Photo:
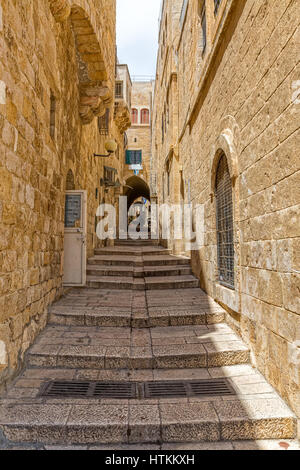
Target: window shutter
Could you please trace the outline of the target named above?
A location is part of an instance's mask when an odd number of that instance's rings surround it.
[[[126,164],[131,165],[141,164],[142,162],[142,151],[140,150],[127,150],[126,153]]]

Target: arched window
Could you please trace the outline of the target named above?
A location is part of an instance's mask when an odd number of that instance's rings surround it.
[[[132,124],[137,124],[138,122],[138,110],[134,108],[132,110]]]
[[[70,169],[67,174],[66,183],[66,190],[69,191],[75,190],[75,183],[73,171]]]
[[[218,261],[219,281],[222,285],[230,288],[234,288],[235,279],[234,278],[234,242],[233,237],[234,233],[233,226],[233,201],[231,180],[226,156],[223,153],[219,161],[216,176],[216,200],[217,232]]]
[[[142,109],[141,114],[141,124],[149,124],[150,120],[150,114],[148,109]]]

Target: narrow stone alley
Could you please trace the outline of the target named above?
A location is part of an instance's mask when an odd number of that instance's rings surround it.
[[[167,250],[146,242],[119,243],[113,248],[98,249],[88,263],[88,287],[73,289],[50,308],[48,325],[27,354],[25,369],[0,402],[0,425],[3,431],[0,447],[18,449],[141,449],[166,450],[187,449],[212,450],[298,448],[296,438],[296,418],[269,384],[250,364],[250,351],[241,340],[225,322],[226,312],[197,286],[199,282],[192,276],[188,258],[171,256]],[[186,383],[192,385],[193,393],[186,393]]]
[[[300,450],[300,93],[299,66],[300,0],[0,0],[0,450],[109,450],[160,450]]]

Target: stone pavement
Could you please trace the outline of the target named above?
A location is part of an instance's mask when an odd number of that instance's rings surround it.
[[[224,321],[225,311],[198,287],[178,288],[173,273],[164,276],[165,289],[149,289],[145,281],[151,265],[155,276],[155,269],[160,267],[180,269],[183,258],[171,257],[158,247],[135,245],[131,247],[123,246],[102,250],[97,261],[98,268],[108,267],[107,273],[113,282],[111,289],[97,287],[98,282],[105,284],[106,280],[91,279],[93,287],[72,290],[49,309],[49,323],[27,354],[26,368],[0,401],[0,448],[47,449],[65,448],[104,449],[151,449],[155,450],[204,449],[299,449],[296,439],[296,418],[275,391],[251,365],[249,349]],[[42,385],[51,380],[67,381],[164,382],[183,380],[209,380],[215,378],[226,378],[236,393],[229,396],[214,394],[197,397],[124,399],[116,398],[93,398],[43,397],[39,395]],[[127,264],[144,277],[125,276],[144,281],[143,290],[128,288],[117,289],[118,277],[124,278],[123,261],[127,256]],[[195,283],[192,273],[188,282]]]

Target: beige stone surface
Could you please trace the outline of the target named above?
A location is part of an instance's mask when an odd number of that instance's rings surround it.
[[[16,385],[0,413],[1,423],[9,439],[34,442],[46,435],[51,443],[60,443],[67,416],[69,420],[67,442],[128,442],[128,421],[135,425],[131,440],[155,441],[159,430],[168,441],[188,440],[251,439],[239,448],[273,446],[269,441],[256,443],[255,438],[294,437],[295,421],[264,377],[300,417],[299,202],[299,106],[298,91],[299,7],[297,1],[223,0],[215,14],[212,0],[191,0],[183,18],[182,0],[164,0],[162,9],[156,82],[133,82],[132,94],[129,74],[122,75],[127,66],[116,67],[116,0],[47,0],[9,2],[0,0],[0,392],[23,367],[25,354],[49,320],[61,326],[48,326],[28,354],[32,367]],[[132,174],[125,164],[126,130],[130,125],[130,105],[139,110],[149,108],[152,125],[134,125],[127,131],[128,149],[142,149],[144,170],[133,183],[158,202],[203,204],[204,210],[204,247],[190,254],[181,240],[161,240],[170,251],[129,249],[96,251],[102,247],[95,234],[95,213],[100,202],[117,204],[117,196],[128,190],[101,187],[105,164],[116,169],[119,181],[124,184]],[[212,404],[196,398],[176,409],[176,403],[153,402],[150,408],[136,408],[111,402],[112,407],[87,407],[79,400],[71,406],[54,403],[46,407],[36,396],[40,379],[127,379],[127,367],[131,378],[151,377],[172,379],[178,367],[178,376],[228,377],[236,387],[238,401],[227,397]],[[63,295],[64,217],[65,190],[71,187],[88,191],[87,244],[89,287],[77,294],[73,290],[55,304],[48,319],[48,307]],[[215,184],[216,169],[221,152],[225,152],[232,182],[235,259],[235,285],[233,291],[218,283]],[[93,153],[105,154],[105,140],[115,138],[119,149],[109,160],[95,159]],[[115,79],[126,80],[126,96],[121,100],[115,98]],[[100,134],[97,120],[110,110],[108,135]],[[207,41],[204,49],[200,13],[203,5],[207,12]],[[245,365],[250,359],[262,375]],[[130,329],[148,327],[148,333]],[[227,325],[219,325],[225,318],[235,333]],[[188,256],[175,259],[170,253]]]
[[[200,286],[228,311],[227,320],[242,336],[251,350],[252,361],[299,415],[299,401],[294,390],[299,390],[299,315],[299,235],[300,220],[299,125],[299,100],[295,99],[299,72],[297,49],[299,43],[298,6],[295,1],[273,2],[254,0],[232,0],[222,1],[215,15],[213,1],[190,1],[185,17],[180,18],[182,1],[166,0],[162,8],[156,81],[153,110],[152,143],[157,193],[159,202],[203,204],[204,210],[204,247],[191,253],[193,273],[200,279]],[[232,180],[235,263],[235,285],[233,290],[219,285],[217,250],[215,184],[216,170],[221,152],[225,152]],[[185,246],[172,238],[162,242],[174,252],[185,252]],[[207,25],[207,42],[204,50],[200,13],[205,6]]]
[[[75,189],[87,190],[88,200],[87,227],[87,252],[89,257],[99,243],[95,233],[95,220],[96,210],[100,202],[114,202],[117,194],[114,189],[105,190],[100,184],[107,161],[93,157],[94,153],[105,153],[104,144],[108,137],[113,138],[118,142],[118,152],[110,160],[109,166],[114,167],[118,173],[117,178],[122,179],[124,163],[124,130],[114,118],[116,22],[116,6],[113,0],[79,0],[76,5],[68,0],[49,0],[33,2],[1,2],[0,27],[0,340],[1,348],[0,383],[7,382],[21,366],[25,352],[45,325],[47,307],[62,294],[64,234],[64,204],[68,172],[73,172]],[[106,108],[110,109],[110,127],[108,136],[99,135],[97,117],[102,116]],[[50,123],[50,98],[53,94],[56,100],[55,123],[52,115]]]
[[[249,350],[226,323],[185,325],[180,319],[189,306],[205,311],[210,308],[221,311],[215,302],[200,289],[174,289],[165,291],[134,292],[113,290],[73,289],[53,305],[51,310],[56,311],[56,316],[39,337],[27,355],[27,366],[24,372],[12,385],[0,401],[0,427],[3,433],[0,447],[9,448],[17,446],[45,449],[52,444],[63,446],[85,445],[86,449],[95,446],[105,446],[114,442],[116,447],[124,450],[128,443],[139,448],[149,445],[164,449],[171,442],[176,450],[181,442],[184,449],[211,449],[234,448],[230,440],[250,439],[249,448],[260,446],[254,439],[265,438],[275,439],[284,438],[293,439],[296,435],[296,418],[260,373],[249,365]],[[179,326],[156,327],[120,326],[113,322],[108,326],[89,326],[85,324],[78,326],[76,315],[72,317],[69,325],[61,325],[56,319],[73,309],[93,311],[121,308],[126,312],[137,309],[139,305],[148,313],[149,308],[156,309],[168,318],[170,310],[177,310]],[[88,381],[137,382],[138,398],[120,398],[119,391],[116,396],[75,397],[69,396],[43,397],[40,392],[45,383],[52,380],[65,381]],[[142,392],[144,382],[166,382],[167,389],[170,381],[189,380],[202,380],[206,382],[215,377],[226,379],[233,388],[233,394],[224,395],[220,392],[206,390],[203,395],[191,396],[186,395],[144,398]],[[213,362],[222,367],[209,367]],[[169,306],[168,298],[174,299]]]

